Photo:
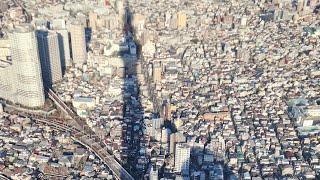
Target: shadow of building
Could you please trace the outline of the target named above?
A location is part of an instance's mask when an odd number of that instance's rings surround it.
[[[121,52],[119,55],[126,65],[123,71],[124,84],[123,91],[123,106],[122,143],[120,149],[121,159],[123,167],[131,174],[134,179],[143,179],[145,172],[147,161],[145,154],[146,153],[145,146],[145,141],[143,129],[143,124],[144,110],[141,102],[141,98],[140,87],[141,83],[138,79],[138,74],[141,74],[139,67],[139,63],[141,48],[139,44],[136,40],[132,23],[132,19],[133,15],[128,7],[125,10],[125,19],[123,29],[123,34],[125,38],[125,41],[128,45],[128,52]],[[130,62],[127,61],[131,58]]]

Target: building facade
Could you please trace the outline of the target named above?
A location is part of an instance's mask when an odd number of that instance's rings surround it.
[[[72,65],[72,63],[70,51],[69,34],[69,32],[65,29],[57,29],[59,30],[54,30],[57,32],[58,36],[60,54],[61,64],[63,68],[64,70],[65,68],[66,67],[71,67]]]
[[[41,67],[38,49],[38,45],[36,35],[34,29],[31,24],[22,24],[17,26],[16,25],[14,32],[10,34],[11,49],[12,59],[12,80],[10,80],[13,87],[12,89],[13,91],[12,98],[8,99],[14,102],[28,107],[38,107],[44,105],[45,99],[44,92],[44,88],[42,78]]]
[[[180,144],[176,144],[175,153],[174,164],[174,168],[176,172],[180,172],[187,171],[187,172],[189,171],[190,159],[190,153],[191,147],[184,143],[178,143]]]
[[[69,29],[71,36],[72,54],[73,63],[78,67],[80,67],[86,62],[87,58],[86,44],[85,33],[85,29],[83,25],[78,21],[73,21],[70,25],[70,29]]]
[[[38,46],[40,58],[42,73],[43,77],[44,85],[46,88],[50,88],[54,83],[59,81],[62,80],[62,69],[60,55],[59,46],[58,35],[56,32],[52,31],[37,31]]]
[[[11,97],[12,89],[11,81],[12,75],[10,75],[12,72],[12,62],[10,58],[11,57],[10,50],[10,43],[9,39],[5,38],[7,39],[0,39],[0,98],[7,99],[8,99]]]
[[[153,81],[156,82],[160,82],[162,78],[161,76],[162,72],[161,65],[159,64],[154,64],[153,67]]]

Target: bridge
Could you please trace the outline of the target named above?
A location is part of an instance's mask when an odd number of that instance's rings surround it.
[[[34,120],[40,123],[44,123],[53,128],[61,130],[67,132],[69,132],[73,139],[88,148],[96,154],[98,158],[106,164],[110,169],[113,173],[117,179],[126,180],[135,180],[115,159],[107,150],[106,146],[96,133],[78,116],[66,105],[56,93],[49,89],[48,92],[49,97],[54,101],[56,105],[62,109],[66,114],[71,117],[71,122],[68,122],[64,119],[59,118],[51,116],[46,117],[38,115],[31,115]]]

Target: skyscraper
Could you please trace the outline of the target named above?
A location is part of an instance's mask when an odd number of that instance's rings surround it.
[[[7,100],[12,101],[12,97],[13,87],[12,83],[14,82],[13,79],[14,74],[12,74],[12,62],[10,61],[5,60],[1,60],[0,63],[0,98],[6,99]]]
[[[98,17],[96,13],[92,12],[90,12],[89,15],[89,21],[90,27],[94,32],[96,29],[96,24]]]
[[[72,66],[71,56],[70,52],[69,33],[66,29],[65,21],[62,19],[55,19],[57,20],[53,20],[51,26],[54,31],[58,34],[59,48],[60,54],[61,64],[63,68],[63,73],[65,69],[65,67],[69,67]]]
[[[171,121],[171,106],[169,102],[167,102],[165,106],[165,118],[167,121]]]
[[[185,143],[179,143],[181,144],[176,144],[175,153],[175,163],[174,161],[175,166],[175,170],[176,172],[189,171],[190,155],[190,146],[189,146]]]
[[[83,25],[78,21],[73,21],[70,25],[71,40],[72,48],[72,57],[73,61],[77,67],[80,67],[86,62],[87,58],[86,44],[85,33],[85,29]]]
[[[58,36],[59,47],[60,53],[61,64],[63,68],[72,66],[72,63],[70,51],[69,34],[69,32],[65,29],[61,29],[57,30],[54,30],[57,32]]]
[[[175,133],[172,133],[170,136],[170,154],[173,155],[174,153],[176,141],[175,140]]]
[[[11,57],[10,48],[10,43],[9,39],[0,39],[0,50],[1,48],[0,55],[0,98],[7,99],[9,100],[11,98],[12,90],[13,92],[11,83],[12,82],[11,77],[12,79],[12,62],[9,57]]]
[[[161,143],[168,143],[168,139],[170,138],[168,138],[170,134],[169,135],[169,130],[164,127],[163,126],[161,133]]]
[[[49,88],[53,85],[52,84],[58,81],[62,80],[62,69],[60,55],[59,46],[58,35],[56,32],[52,31],[37,31],[38,46],[40,58],[42,72],[44,84],[45,88]]]
[[[21,24],[16,26],[14,32],[10,36],[11,45],[12,63],[12,72],[13,80],[12,82],[14,95],[13,93],[12,101],[19,104],[30,107],[38,107],[44,105],[45,100],[43,83],[42,79],[41,66],[39,58],[38,47],[36,36],[34,29],[31,24]]]
[[[126,21],[126,12],[124,7],[124,3],[123,0],[118,0],[117,2],[116,0],[116,4],[118,13],[119,22],[122,27],[125,23]]]
[[[170,12],[166,12],[165,17],[165,27],[170,27],[171,17],[172,16]]]
[[[177,13],[178,27],[186,27],[187,22],[186,18],[186,14],[180,12],[178,13]]]
[[[159,64],[154,64],[153,67],[153,81],[156,82],[160,82],[162,78],[161,79],[162,68],[161,70],[161,65]]]

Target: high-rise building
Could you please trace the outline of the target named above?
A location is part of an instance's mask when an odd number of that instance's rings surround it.
[[[170,133],[168,128],[167,130],[165,127],[163,127],[161,133],[161,143],[168,143]]]
[[[55,19],[57,20],[53,20],[51,24],[51,29],[55,31],[58,35],[58,40],[59,44],[60,56],[63,73],[67,66],[68,67],[72,66],[71,56],[70,51],[70,42],[69,44],[70,38],[69,33],[66,29],[66,25],[64,20],[62,19]]]
[[[185,143],[178,143],[180,144],[176,144],[175,153],[175,160],[174,164],[175,168],[174,168],[176,172],[189,171],[190,157],[190,146]]]
[[[116,0],[116,4],[118,15],[119,21],[121,25],[125,25],[124,24],[126,21],[126,12],[124,7],[124,3],[123,0],[118,0],[117,2]]]
[[[165,27],[170,27],[171,17],[172,19],[171,15],[172,16],[170,12],[166,12],[165,17]]]
[[[82,65],[86,62],[87,58],[86,44],[85,33],[85,29],[83,25],[78,21],[74,21],[70,24],[70,28],[69,30],[71,34],[72,53],[72,57],[73,61],[77,67],[82,67]]]
[[[31,24],[21,24],[16,26],[14,32],[10,34],[11,47],[12,61],[12,74],[13,78],[11,82],[13,86],[13,93],[12,101],[28,107],[38,107],[44,105],[45,100],[43,83],[41,70],[41,66],[39,57],[37,40],[36,35],[34,29]]]
[[[90,12],[89,15],[89,21],[90,27],[94,32],[96,29],[96,25],[98,17],[96,13],[92,12]]]
[[[172,133],[170,136],[170,154],[173,155],[174,153],[176,141],[175,143],[175,133]]]
[[[177,15],[173,15],[173,17],[171,18],[169,27],[172,29],[177,29],[178,27],[178,16]]]
[[[5,100],[13,101],[12,99],[13,85],[12,83],[14,82],[13,77],[15,75],[13,71],[12,73],[12,62],[8,60],[1,60],[0,63],[0,98],[7,99]]]
[[[11,79],[12,77],[12,62],[10,58],[9,57],[11,56],[10,51],[10,43],[9,39],[5,38],[7,39],[0,39],[0,98],[7,99],[9,100],[10,96],[11,98],[12,90]],[[11,74],[10,76],[7,75]]]
[[[70,53],[69,32],[65,29],[57,29],[59,30],[54,30],[57,32],[58,36],[59,47],[60,53],[61,64],[63,68],[72,66],[71,54]]]
[[[177,13],[178,27],[186,27],[187,23],[186,17],[187,18],[186,16],[187,15],[181,12],[180,12],[178,13]]]
[[[161,70],[161,65],[159,64],[154,64],[153,67],[153,81],[156,82],[160,82],[162,78],[161,79],[162,68]]]
[[[62,69],[60,57],[59,43],[58,39],[58,35],[56,32],[52,31],[46,31],[40,30],[42,31],[37,31],[38,46],[40,58],[42,73],[43,77],[44,85],[46,88],[50,88],[54,83],[59,81],[62,80]]]
[[[171,106],[169,102],[167,102],[165,106],[165,118],[167,121],[171,121]]]

